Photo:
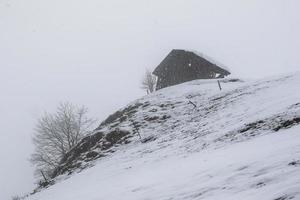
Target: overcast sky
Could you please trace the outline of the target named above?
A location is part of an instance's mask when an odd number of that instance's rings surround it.
[[[27,161],[33,149],[31,142],[32,130],[37,119],[45,110],[52,112],[59,102],[68,100],[76,104],[83,104],[89,107],[92,116],[102,120],[110,113],[144,94],[138,87],[145,68],[154,69],[172,48],[192,49],[205,54],[230,68],[234,75],[243,78],[260,78],[300,70],[300,0],[150,0],[25,0],[0,0],[0,118],[1,122],[0,143],[0,199],[6,200],[13,195],[32,190],[34,182],[31,165]]]

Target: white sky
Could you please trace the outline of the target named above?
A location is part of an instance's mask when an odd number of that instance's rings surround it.
[[[235,76],[246,78],[257,78],[300,70],[300,38],[300,1],[296,0],[155,0],[46,0],[0,0],[0,118],[1,122],[0,143],[0,200],[9,199],[10,196],[31,190],[33,186],[32,168],[27,160],[32,151],[31,136],[35,121],[44,110],[52,111],[60,101],[69,100],[76,104],[83,104],[89,107],[92,115],[101,120],[115,110],[144,94],[138,87],[145,68],[154,69],[172,48],[194,49],[209,56],[229,67]]]

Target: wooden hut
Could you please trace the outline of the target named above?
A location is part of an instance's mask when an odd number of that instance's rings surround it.
[[[212,61],[191,51],[181,50],[175,49],[170,52],[167,56],[158,66],[154,71],[153,74],[157,76],[157,83],[156,88],[157,90],[174,85],[193,80],[198,79],[209,79],[222,78],[230,74],[230,72],[218,66]]]

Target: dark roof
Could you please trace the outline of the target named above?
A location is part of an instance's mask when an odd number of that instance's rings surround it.
[[[179,49],[175,49],[171,51],[167,56],[158,66],[154,71],[153,74],[159,76],[166,66],[168,66],[170,62],[174,62],[174,57],[175,59],[179,59],[183,58],[186,59],[186,57],[189,57],[197,60],[198,63],[200,63],[199,67],[204,67],[208,68],[216,73],[218,73],[222,74],[226,76],[230,74],[229,70],[223,69],[224,67],[223,68],[218,66],[215,62],[210,59],[209,58],[202,55],[201,56],[196,53],[192,51],[181,50]]]

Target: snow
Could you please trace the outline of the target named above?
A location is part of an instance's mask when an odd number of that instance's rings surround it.
[[[149,106],[142,107],[129,119],[118,124],[120,129],[132,130],[129,120],[134,120],[141,124],[140,133],[143,138],[152,137],[157,139],[142,144],[137,135],[131,139],[131,143],[116,147],[115,152],[92,163],[91,167],[70,176],[65,175],[58,177],[56,184],[29,197],[28,200],[94,200],[98,199],[129,200],[190,200],[197,199],[214,200],[218,199],[227,200],[255,200],[260,199],[273,200],[300,199],[300,127],[297,121],[288,124],[283,122],[290,122],[300,116],[300,72],[294,75],[290,75],[249,82],[232,82],[228,79],[221,80],[223,91],[219,90],[216,80],[198,80],[163,89],[136,101],[131,104],[142,103]],[[166,115],[171,118],[150,121],[144,119],[156,116],[160,117]],[[108,126],[102,127],[102,132],[112,128]],[[191,101],[197,105],[196,109],[187,101]]]
[[[216,65],[229,72],[231,72],[229,68],[223,64],[219,62],[204,54],[200,52],[193,50],[189,50],[192,52],[201,57],[205,59],[211,63]]]

